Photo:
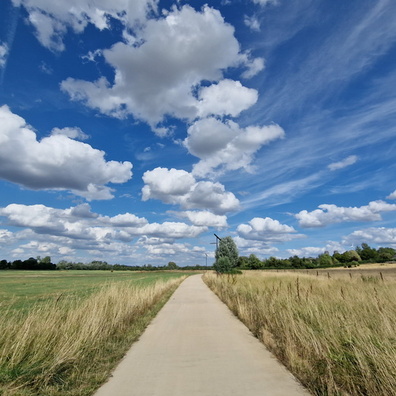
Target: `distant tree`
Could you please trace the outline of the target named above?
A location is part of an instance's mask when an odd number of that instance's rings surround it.
[[[251,269],[259,269],[264,267],[263,262],[254,254],[250,254],[249,258],[248,259],[248,267]]]
[[[291,257],[290,256],[289,260],[293,268],[303,268],[304,266],[304,264],[303,259],[300,258],[296,255],[295,255]]]
[[[0,270],[7,269],[8,269],[12,266],[11,265],[7,260],[1,260],[0,263]]]
[[[275,268],[280,266],[277,258],[273,256],[271,256],[264,263],[266,267],[273,267]]]
[[[284,268],[291,267],[291,263],[289,259],[285,259],[281,260],[277,260],[277,266],[280,267]]]
[[[171,261],[169,261],[167,266],[166,269],[173,270],[175,270],[179,268],[177,264],[175,262]]]
[[[356,250],[350,250],[348,251],[349,257],[351,262],[358,262],[362,260],[361,257]]]
[[[319,255],[318,260],[319,267],[320,266],[324,266],[324,267],[333,265],[334,262],[332,257],[327,253],[326,253]]]
[[[237,247],[232,237],[228,236],[223,238],[219,241],[218,249],[217,247],[216,251],[216,255],[215,256],[217,261],[222,257],[227,257],[229,260],[230,264],[232,268],[237,266],[238,260],[239,255]]]
[[[248,257],[244,256],[240,256],[238,257],[237,266],[239,268],[249,268],[248,259]]]
[[[377,251],[378,257],[380,262],[381,261],[382,262],[394,260],[396,259],[396,250],[392,248],[384,247],[380,247]]]
[[[46,256],[43,258],[42,259],[39,255],[37,258],[37,261],[40,263],[46,264],[50,264],[51,262],[51,258],[50,256]]]
[[[354,250],[348,250],[350,251],[345,251],[343,254],[336,252],[333,254],[333,258],[339,262],[340,263],[345,264],[353,262],[357,262],[361,261],[361,258],[358,252]]]
[[[22,260],[14,260],[11,265],[11,269],[20,270],[18,269],[23,269],[23,264]]]
[[[374,262],[378,259],[378,255],[376,249],[372,248],[366,243],[362,243],[361,246],[361,248],[359,247],[358,246],[356,250],[357,252],[363,261],[370,261]]]

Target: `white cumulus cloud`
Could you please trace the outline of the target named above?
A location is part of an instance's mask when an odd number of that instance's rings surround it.
[[[150,199],[158,199],[165,203],[179,205],[184,209],[203,209],[221,215],[227,212],[234,211],[239,209],[239,201],[232,192],[227,192],[222,184],[209,181],[196,181],[193,175],[183,170],[170,169],[158,167],[151,171],[146,171],[143,176],[143,181],[146,183],[142,190],[142,198],[144,202]]]
[[[268,255],[275,255],[280,250],[276,247],[271,245],[274,241],[251,240],[245,239],[239,236],[233,238],[240,252],[240,255],[245,255],[254,254],[263,256]]]
[[[178,118],[191,120],[203,114],[209,114],[215,111],[209,107],[215,100],[212,96],[222,98],[229,94],[235,99],[238,94],[238,100],[215,104],[220,115],[237,115],[257,101],[257,91],[243,87],[239,82],[223,80],[223,71],[231,67],[246,66],[250,74],[258,69],[261,63],[247,54],[241,53],[239,44],[234,35],[234,28],[224,20],[219,11],[205,5],[200,12],[187,5],[180,8],[174,8],[162,18],[148,20],[140,32],[140,39],[136,45],[120,42],[102,52],[105,60],[115,71],[114,85],[103,77],[94,82],[73,79],[69,78],[62,82],[61,87],[74,100],[82,101],[88,106],[110,116],[122,118],[131,114],[136,118],[148,122],[157,134],[163,135],[167,132],[157,126],[167,114]],[[201,97],[197,98],[194,94],[203,81],[215,82],[220,80],[219,84],[199,90]]]
[[[158,167],[151,171],[146,171],[143,176],[143,180],[145,184],[142,190],[142,197],[143,201],[147,201],[149,199],[157,199],[167,203],[176,203],[183,197],[190,192],[190,191],[196,183],[195,179],[191,174],[184,170],[170,169]]]
[[[273,141],[285,137],[285,132],[279,125],[260,126],[249,126],[245,128],[240,128],[239,125],[232,121],[223,122],[215,118],[211,117],[206,119],[199,120],[189,127],[187,137],[183,143],[189,152],[200,159],[198,163],[194,165],[193,172],[194,175],[201,177],[226,170],[236,170],[242,168],[249,172],[253,171],[251,164],[254,158],[254,154],[263,146]]]
[[[388,196],[385,198],[390,199],[396,199],[396,190]]]
[[[300,238],[301,235],[296,234],[296,230],[292,227],[285,224],[281,224],[279,221],[268,217],[264,218],[255,217],[247,223],[249,224],[240,224],[237,228],[237,232],[239,236],[244,239],[257,241],[272,242],[280,242],[289,241],[296,238]]]
[[[254,59],[247,63],[247,70],[243,72],[241,76],[246,79],[249,79],[257,75],[260,71],[264,70],[265,64],[265,62],[263,58],[254,58]]]
[[[371,201],[368,205],[359,207],[339,207],[333,204],[325,204],[319,205],[319,208],[311,212],[304,210],[294,215],[298,220],[301,227],[323,227],[330,224],[345,222],[357,222],[378,221],[382,219],[381,212],[396,211],[396,204],[389,204],[383,201]]]
[[[28,13],[28,20],[34,27],[36,31],[36,36],[42,45],[51,50],[56,51],[62,51],[66,48],[62,39],[69,28],[75,33],[82,33],[87,26],[91,24],[100,30],[109,28],[109,17],[116,19],[128,28],[132,28],[137,24],[141,24],[146,21],[147,15],[150,11],[157,11],[158,0],[70,0],[64,1],[42,0],[11,0],[14,6],[23,6]]]
[[[396,228],[374,227],[361,230],[357,230],[347,236],[343,238],[343,243],[350,245],[359,245],[362,243],[373,243],[381,246],[391,246],[396,247]]]
[[[119,214],[112,217],[99,215],[93,212],[87,203],[66,209],[58,209],[41,205],[11,204],[0,209],[0,216],[6,218],[6,223],[14,227],[24,228],[21,238],[36,242],[36,250],[40,250],[44,245],[48,247],[51,242],[58,247],[63,247],[74,250],[90,250],[94,249],[105,250],[112,245],[120,249],[130,249],[122,246],[138,237],[147,242],[172,244],[176,239],[195,238],[208,229],[206,225],[191,225],[181,222],[150,223],[145,219],[130,213]],[[5,243],[17,237],[10,232],[5,230],[0,232],[0,241]]]
[[[177,213],[178,217],[186,218],[193,224],[198,226],[202,226],[219,228],[224,228],[228,227],[227,221],[227,217],[224,215],[216,215],[211,212],[207,211],[185,211]]]
[[[256,16],[249,16],[245,15],[244,17],[244,21],[245,25],[249,27],[252,31],[257,31],[258,33],[261,29],[260,22],[257,18]]]
[[[72,139],[81,140],[86,140],[90,137],[82,131],[79,127],[67,127],[63,128],[53,128],[51,132],[51,135],[62,135],[68,137]]]
[[[257,90],[244,87],[240,82],[227,79],[223,79],[217,84],[213,84],[207,87],[202,87],[198,95],[199,103],[199,117],[205,117],[211,115],[220,115],[218,116],[228,115],[236,118],[242,111],[247,109],[256,103],[258,98]]]
[[[26,124],[25,120],[12,112],[7,106],[1,106],[0,111],[0,178],[19,184],[31,189],[50,189],[69,190],[78,195],[91,199],[109,199],[113,197],[111,188],[106,185],[110,183],[124,183],[132,177],[132,164],[128,162],[106,161],[104,152],[93,148],[89,145],[72,139],[62,134],[54,134],[39,141],[32,127]]]

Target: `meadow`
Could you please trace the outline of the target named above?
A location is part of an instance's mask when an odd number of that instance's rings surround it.
[[[5,271],[0,273],[0,289],[1,297],[0,314],[3,318],[0,322],[0,394],[6,396],[44,396],[78,396],[91,395],[106,379],[114,367],[179,285],[186,275],[179,272],[148,273],[95,271],[44,271],[40,272],[16,271]]]
[[[205,274],[204,279],[208,285],[287,368],[315,395],[350,395],[387,396],[396,394],[396,338],[395,334],[396,322],[396,286],[395,269],[384,272],[384,267],[374,268],[365,267],[358,270],[343,269],[324,271],[318,274],[315,270],[298,272],[274,271],[247,271],[241,276]]]

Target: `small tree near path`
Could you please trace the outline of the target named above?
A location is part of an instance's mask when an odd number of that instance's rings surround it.
[[[237,265],[239,256],[237,247],[231,236],[226,237],[221,239],[217,248],[215,258],[216,256],[216,261],[214,265],[214,269],[215,269],[217,273],[227,273],[232,272]]]

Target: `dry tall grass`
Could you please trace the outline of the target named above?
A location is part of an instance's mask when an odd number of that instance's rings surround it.
[[[111,284],[104,287],[97,293],[85,299],[79,297],[62,299],[38,306],[27,315],[9,311],[0,323],[0,395],[89,395],[106,378],[112,366],[122,355],[128,346],[142,331],[154,314],[184,278],[178,278],[163,282],[158,282],[153,285],[137,287],[123,283]]]
[[[251,330],[290,370],[314,395],[351,395],[384,396],[396,395],[396,282],[367,277],[356,279],[328,279],[299,274],[268,274],[256,272],[239,276],[235,282],[227,276],[217,276],[213,274],[205,274],[204,279],[209,286]]]

